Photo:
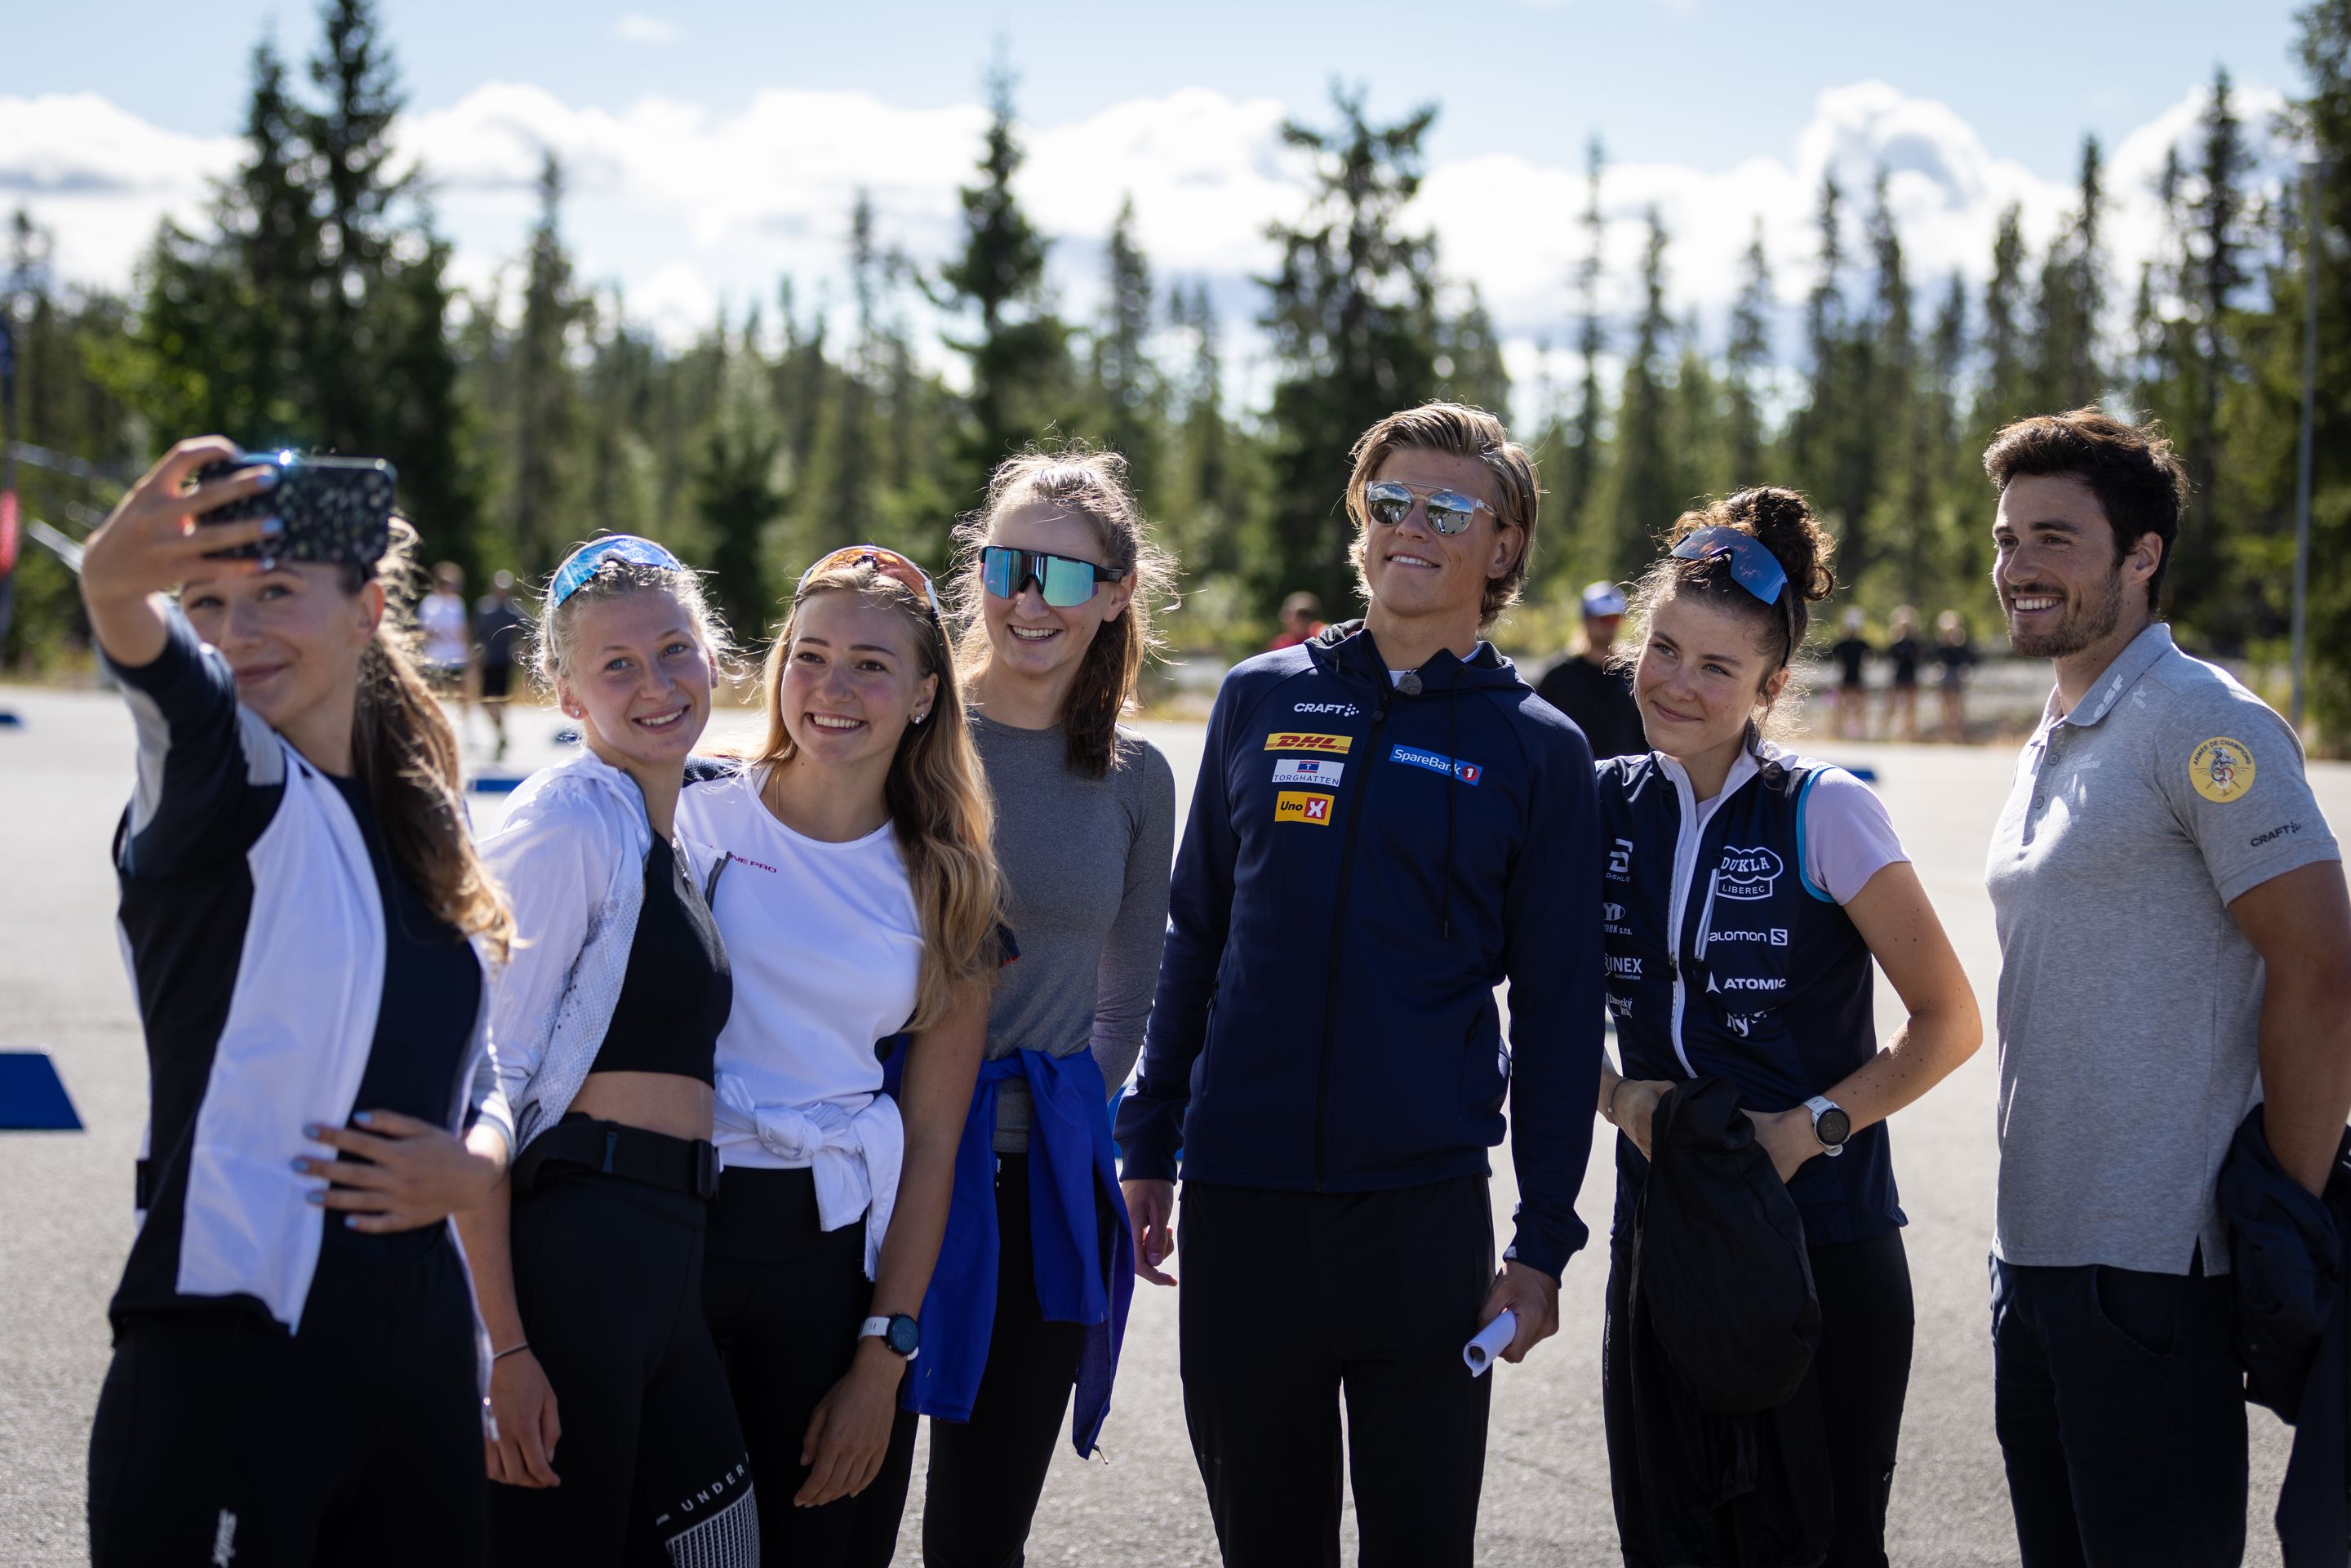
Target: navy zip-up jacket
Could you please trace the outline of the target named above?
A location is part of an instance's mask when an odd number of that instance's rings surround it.
[[[1236,667],[1220,688],[1172,887],[1171,921],[1136,1090],[1123,1103],[1117,1125],[1129,1180],[1178,1176],[1218,1184],[1290,1190],[1366,1191],[1407,1187],[1488,1171],[1486,1151],[1501,1141],[1509,1090],[1520,1204],[1510,1257],[1556,1278],[1587,1237],[1573,1207],[1589,1152],[1602,1039],[1601,861],[1593,761],[1582,732],[1519,680],[1511,664],[1482,642],[1466,663],[1444,651],[1396,687],[1370,634],[1353,623]],[[1510,981],[1510,1045],[1503,1045],[1494,988]]]

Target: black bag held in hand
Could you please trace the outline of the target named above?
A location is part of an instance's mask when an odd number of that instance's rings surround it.
[[[217,524],[275,516],[282,520],[285,531],[277,538],[209,552],[213,559],[254,559],[371,565],[387,551],[398,476],[392,465],[380,458],[315,457],[282,451],[271,454],[246,454],[204,465],[194,476],[199,484],[258,465],[276,467],[280,476],[276,486],[200,514],[199,524]]]

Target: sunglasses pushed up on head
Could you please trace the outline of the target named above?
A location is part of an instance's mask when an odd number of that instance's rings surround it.
[[[820,574],[835,567],[863,565],[922,595],[933,622],[943,628],[944,613],[929,576],[907,556],[878,545],[868,543],[841,548],[817,559],[803,574],[795,588],[796,597]]]
[[[1415,486],[1393,479],[1367,483],[1363,493],[1364,507],[1370,521],[1384,527],[1399,527],[1409,515],[1416,499],[1423,501],[1428,524],[1438,533],[1451,538],[1466,530],[1477,511],[1483,510],[1499,519],[1495,508],[1486,502],[1448,488]]]
[[[656,542],[635,535],[615,534],[594,539],[574,550],[557,569],[549,582],[546,603],[550,611],[561,605],[611,561],[684,573],[689,570],[675,555]]]
[[[981,583],[992,597],[1009,600],[1015,598],[1033,581],[1045,603],[1053,608],[1072,608],[1091,601],[1102,583],[1121,581],[1124,574],[1116,569],[1052,553],[990,545],[980,551]]]
[[[1736,582],[1765,605],[1776,605],[1789,580],[1784,568],[1766,546],[1751,534],[1719,524],[1695,530],[1671,548],[1671,557],[1687,561],[1728,558],[1730,573]]]

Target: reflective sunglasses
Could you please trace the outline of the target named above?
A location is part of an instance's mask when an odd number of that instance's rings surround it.
[[[1386,480],[1367,484],[1363,494],[1369,519],[1384,527],[1399,527],[1410,514],[1416,497],[1425,499],[1427,522],[1438,533],[1451,538],[1467,529],[1476,511],[1483,510],[1499,518],[1491,505],[1451,489],[1412,486],[1399,481]]]
[[[981,575],[984,587],[994,598],[1013,599],[1032,580],[1047,606],[1070,609],[1091,601],[1102,583],[1120,581],[1124,574],[1115,569],[1058,554],[988,545],[981,549]]]
[[[944,617],[941,605],[927,574],[909,558],[883,547],[870,543],[843,547],[818,559],[803,574],[795,589],[795,598],[820,573],[837,566],[864,564],[878,573],[922,594],[927,603],[932,620],[943,628]]]
[[[1728,556],[1732,579],[1765,605],[1776,605],[1788,580],[1784,569],[1765,545],[1750,533],[1719,525],[1698,529],[1672,547],[1671,557],[1687,560],[1705,560]]]
[[[549,610],[558,607],[597,574],[604,563],[617,561],[682,572],[689,570],[683,562],[664,546],[639,536],[622,534],[598,538],[576,549],[557,570],[550,581],[547,601]]]

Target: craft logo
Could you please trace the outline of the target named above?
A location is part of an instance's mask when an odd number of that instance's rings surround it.
[[[1771,897],[1777,879],[1785,871],[1782,860],[1769,848],[1743,849],[1726,846],[1717,876],[1716,896],[1737,900],[1762,900]]]
[[[1346,717],[1357,716],[1361,710],[1356,705],[1343,703],[1296,703],[1293,707],[1293,712],[1299,714],[1330,715]]]
[[[1335,789],[1341,781],[1344,765],[1339,762],[1317,758],[1286,758],[1276,761],[1272,780],[1277,785],[1302,785],[1318,788]]]
[[[1327,794],[1291,790],[1278,793],[1276,804],[1276,822],[1296,822],[1324,826],[1330,825],[1334,797]]]
[[[1448,758],[1441,754],[1400,745],[1392,747],[1390,760],[1450,775],[1467,784],[1476,786],[1482,778],[1482,768],[1479,765]]]
[[[1341,735],[1293,732],[1276,732],[1269,735],[1263,748],[1268,751],[1302,751],[1343,755],[1352,747],[1353,737]]]
[[[2256,767],[2250,748],[2232,737],[2218,737],[2204,740],[2191,754],[2189,769],[2191,784],[2200,796],[2216,803],[2229,803],[2242,798],[2255,785]]]

